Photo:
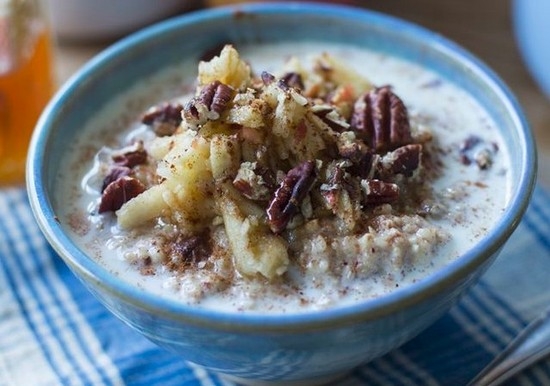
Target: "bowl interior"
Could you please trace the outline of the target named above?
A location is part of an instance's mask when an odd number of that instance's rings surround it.
[[[442,77],[454,82],[471,94],[485,108],[501,130],[512,160],[511,178],[513,189],[510,205],[502,220],[472,252],[427,280],[388,296],[343,310],[328,311],[335,315],[357,312],[357,307],[366,312],[389,312],[388,306],[399,307],[399,302],[410,301],[434,292],[436,287],[450,285],[459,276],[467,275],[492,253],[497,251],[516,226],[527,205],[534,182],[535,168],[535,147],[527,124],[515,99],[494,73],[478,60],[462,49],[444,38],[417,26],[381,14],[331,5],[265,4],[241,6],[237,8],[220,8],[194,13],[168,20],[134,34],[118,42],[94,58],[64,85],[42,115],[32,141],[28,166],[28,187],[32,206],[40,225],[50,242],[72,267],[85,276],[103,281],[124,296],[140,298],[145,307],[164,308],[177,313],[181,311],[207,315],[209,311],[192,310],[172,302],[145,296],[119,280],[110,276],[72,243],[58,223],[54,221],[59,205],[57,187],[58,174],[64,154],[79,133],[78,129],[88,122],[117,95],[129,89],[142,79],[181,62],[183,57],[198,59],[209,49],[230,41],[238,46],[253,43],[305,40],[350,44],[393,55],[432,69]]]

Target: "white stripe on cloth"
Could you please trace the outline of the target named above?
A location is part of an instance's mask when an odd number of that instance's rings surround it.
[[[543,370],[542,366],[534,366],[529,369],[526,371],[531,371],[533,375],[533,379],[534,378],[538,381],[537,384],[548,385],[550,385],[550,377],[547,371]]]
[[[435,386],[439,384],[429,373],[411,361],[409,357],[400,349],[396,349],[386,355],[371,362],[364,368],[363,367],[360,371],[366,374],[368,373],[362,370],[370,367],[368,374],[370,378],[374,374],[374,370],[378,373],[375,378],[376,384],[385,385],[391,381],[391,384],[408,385],[412,385]]]
[[[387,384],[387,380],[384,374],[380,374],[379,371],[372,366],[372,362],[368,366],[364,366],[357,370],[360,372],[364,375],[365,378],[369,380],[369,383],[365,384],[367,385],[382,385]]]
[[[481,308],[468,298],[465,298],[460,307],[455,307],[450,310],[450,314],[462,327],[471,337],[488,351],[492,353],[498,353],[503,348],[503,343],[510,339],[510,334],[504,331],[502,327],[488,314],[486,309]],[[472,292],[478,289],[473,287]],[[493,308],[493,310],[497,309],[496,304]],[[487,334],[489,330],[492,334]],[[496,335],[496,340],[492,335]]]
[[[398,349],[389,354],[393,357],[395,362],[399,367],[407,370],[408,374],[414,374],[414,379],[419,380],[423,386],[427,386],[438,385],[438,382],[424,369],[420,367],[411,360],[401,349]]]
[[[78,309],[69,291],[56,273],[47,251],[45,242],[38,229],[25,202],[26,197],[22,191],[8,191],[6,195],[0,199],[0,212],[10,214],[4,217],[4,222],[11,238],[12,256],[4,262],[12,274],[21,302],[25,304],[28,320],[34,327],[39,342],[52,367],[51,371],[56,372],[67,383],[72,385],[87,384],[123,384],[122,380],[118,371],[101,347],[100,343]],[[23,376],[32,377],[27,371]],[[26,382],[25,384],[43,384]]]
[[[30,330],[16,299],[8,285],[4,270],[0,269],[0,385],[5,386],[34,385],[47,385],[56,386],[60,384],[60,380],[52,370],[38,343]],[[0,233],[0,256],[6,256],[6,242]]]
[[[188,363],[188,367],[193,370],[192,371],[198,381],[199,380],[201,385],[204,386],[215,386],[215,385],[211,378],[211,374],[203,368],[198,366],[191,363]]]

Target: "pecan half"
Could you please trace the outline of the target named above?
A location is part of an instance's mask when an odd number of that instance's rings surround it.
[[[367,179],[361,181],[361,185],[363,189],[364,197],[364,203],[368,205],[375,205],[394,202],[399,198],[399,188],[397,184],[385,182],[380,180],[375,179],[365,180]]]
[[[123,204],[146,190],[145,185],[135,178],[125,176],[110,183],[105,189],[102,194],[98,212],[101,213],[111,211],[115,211],[121,208]]]
[[[202,124],[209,120],[214,120],[219,118],[221,114],[229,103],[233,95],[233,89],[229,86],[222,83],[217,80],[207,85],[203,86],[198,96],[190,100],[183,108],[183,115],[190,124]]]
[[[267,209],[268,224],[274,233],[281,233],[286,227],[293,217],[298,211],[301,203],[309,192],[316,178],[315,161],[305,161],[290,170],[289,171],[275,192],[271,200]]]
[[[203,88],[203,89],[199,97],[200,102],[204,103],[205,105],[209,107],[209,110],[218,114],[221,114],[231,99],[233,91],[231,87],[224,84],[218,81],[216,81]]]
[[[179,126],[182,120],[182,114],[183,106],[178,103],[166,103],[150,108],[142,117],[141,122],[151,127],[157,136],[167,136],[173,134]]]
[[[354,108],[351,120],[351,125],[361,138],[378,153],[382,153],[410,143],[412,140],[407,110],[403,102],[397,95],[392,92],[390,87],[384,86],[385,87],[376,88],[358,98],[354,105]]]

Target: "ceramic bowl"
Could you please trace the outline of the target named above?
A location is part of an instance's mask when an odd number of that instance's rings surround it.
[[[528,204],[535,179],[535,150],[532,136],[523,114],[514,97],[499,78],[480,61],[460,47],[437,34],[398,19],[369,11],[330,5],[281,3],[243,5],[236,8],[218,8],[192,13],[146,28],[114,44],[89,62],[63,86],[42,115],[33,137],[28,162],[28,191],[34,214],[44,234],[58,253],[93,294],[112,312],[131,327],[162,347],[181,355],[183,359],[245,383],[299,385],[323,383],[342,375],[359,365],[382,355],[408,341],[441,317],[482,274],[495,258],[519,222]],[[140,83],[141,79],[179,61],[185,55],[199,55],[204,49],[228,41],[241,45],[251,42],[297,41],[303,39],[356,45],[395,55],[429,68],[463,88],[485,107],[500,129],[514,161],[510,171],[512,197],[502,217],[481,241],[459,259],[424,280],[385,296],[350,306],[293,315],[266,315],[219,312],[188,306],[141,291],[109,273],[76,245],[56,218],[60,206],[58,186],[60,163],[82,125],[94,119],[94,115],[116,95]]]

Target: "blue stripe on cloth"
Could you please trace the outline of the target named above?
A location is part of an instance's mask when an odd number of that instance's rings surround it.
[[[380,386],[389,385],[415,385],[434,386],[439,384],[435,378],[431,374],[420,367],[418,362],[413,364],[409,353],[398,348],[391,353],[353,371],[349,378],[354,378],[357,382],[349,384]]]
[[[106,355],[110,357],[113,363],[120,373],[120,377],[125,385],[140,386],[146,386],[155,384],[168,385],[201,385],[181,358],[163,350],[126,325],[114,316],[96,299],[90,293],[80,282],[51,248],[48,248],[57,271],[71,291],[74,298],[79,300],[78,304],[81,312],[89,324],[94,330]]]
[[[28,240],[26,244],[28,253],[23,261],[34,264],[41,274],[35,275],[39,280],[28,280],[28,285],[33,288],[37,300],[42,300],[46,306],[42,310],[46,321],[51,327],[54,335],[60,342],[67,359],[71,361],[77,373],[81,375],[85,383],[91,384],[96,383],[107,384],[109,379],[103,367],[97,365],[97,359],[90,350],[90,340],[82,329],[82,324],[74,304],[62,294],[68,294],[67,288],[56,274],[49,260],[50,255],[45,252],[47,245],[39,235],[39,230],[32,226],[32,219],[24,217],[29,215],[27,208],[14,211],[14,223],[18,226],[24,240]],[[12,199],[8,199],[8,205],[19,208],[21,201],[26,199],[26,194]]]
[[[133,386],[157,385],[200,386],[234,386],[234,384],[186,363],[179,357],[161,349],[115,318],[85,288],[39,234],[36,226],[30,226],[30,211],[23,192],[0,195],[0,207],[8,211],[8,218],[0,221],[1,260],[0,267],[4,271],[17,306],[60,380],[59,384],[123,384]],[[506,270],[508,264],[532,264],[539,275],[544,275],[544,270],[537,266],[550,258],[550,235],[548,227],[550,220],[550,197],[542,189],[536,188],[531,205],[518,229],[521,233],[512,239],[499,258],[477,285],[468,292],[458,304],[431,327],[400,348],[355,370],[346,378],[333,384],[341,386],[390,385],[454,386],[463,385],[501,349],[533,315],[524,312],[550,300],[550,295],[532,288],[533,293],[540,293],[540,298],[532,302],[520,302],[506,290],[506,283],[498,282],[502,275],[513,275]],[[524,372],[508,384],[537,386],[550,385],[550,359]],[[512,255],[522,252],[524,244],[529,246],[529,252],[519,260]],[[95,341],[98,347],[94,349],[89,343]],[[534,277],[540,283],[541,277]]]
[[[46,337],[38,332],[38,324],[34,320],[35,318],[31,316],[34,311],[27,305],[26,298],[22,293],[19,276],[19,269],[11,270],[10,265],[17,265],[17,255],[13,250],[15,242],[11,240],[10,231],[5,226],[4,222],[0,220],[0,259],[1,263],[0,268],[4,271],[2,276],[6,281],[8,286],[11,290],[13,297],[17,303],[17,308],[20,312],[27,326],[34,336],[40,346],[46,347],[46,353],[45,358],[53,369],[54,366],[52,362],[53,358],[51,354],[51,350],[46,346],[45,341]],[[7,208],[0,204],[0,210],[5,215]],[[61,382],[60,378],[57,379]]]
[[[469,292],[469,296],[459,306],[459,310],[469,315],[472,321],[481,327],[481,331],[490,342],[489,348],[494,348],[492,351],[496,353],[503,349],[505,345],[521,328],[525,324],[514,310],[501,301],[497,302],[493,301],[498,298],[490,295],[491,291],[490,287],[484,286],[482,281],[473,290]]]
[[[537,241],[548,250],[550,250],[550,218],[549,207],[550,197],[541,189],[537,189],[535,193],[528,212],[526,214],[522,220],[522,223],[537,237]]]
[[[9,283],[27,322],[43,350],[54,371],[58,374],[61,384],[69,384],[69,374],[76,372],[79,376],[83,375],[66,351],[65,347],[53,338],[58,332],[46,319],[47,306],[40,301],[39,293],[32,284],[35,280],[27,280],[28,275],[39,276],[32,272],[32,267],[27,268],[33,257],[19,251],[21,243],[18,236],[19,229],[5,226],[4,220],[1,224],[1,231],[5,236],[8,248],[7,255],[2,258],[6,270]],[[14,216],[9,206],[5,205],[2,212],[7,216]]]

